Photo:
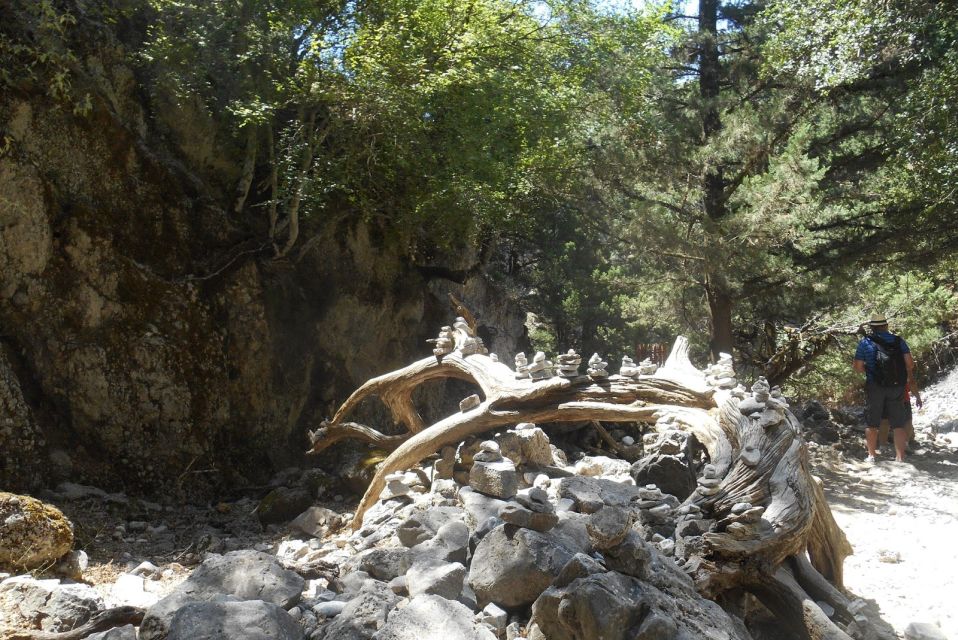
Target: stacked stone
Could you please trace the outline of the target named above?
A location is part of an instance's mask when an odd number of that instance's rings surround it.
[[[557,357],[558,365],[558,375],[567,378],[576,378],[579,374],[578,368],[581,363],[581,356],[577,354],[574,350],[570,349],[566,354],[561,354]]]
[[[757,381],[753,384],[751,395],[747,394],[744,399],[740,402],[739,407],[740,411],[745,415],[752,415],[760,412],[765,409],[766,401],[771,397],[769,385],[764,377],[759,377]]]
[[[515,363],[516,371],[515,375],[516,379],[526,379],[530,378],[529,364],[526,356],[524,352],[519,352],[515,357]]]
[[[434,475],[434,479],[452,479],[454,473],[456,461],[456,448],[453,446],[446,446],[441,449],[440,459],[433,465]]]
[[[456,349],[460,351],[464,356],[476,354],[486,354],[487,350],[482,340],[475,335],[464,318],[457,317],[453,326],[455,337]]]
[[[594,353],[588,363],[587,373],[591,378],[596,379],[607,378],[609,374],[607,370],[608,363],[602,360],[598,354]]]
[[[714,521],[706,518],[698,505],[692,504],[684,504],[675,511],[677,520],[672,544],[660,544],[660,548],[667,546],[671,547],[671,554],[679,558],[687,558],[690,553],[694,553],[701,543],[701,536],[712,529]]]
[[[649,358],[646,358],[639,363],[638,368],[638,375],[654,375],[659,367]]]
[[[546,491],[540,488],[534,487],[516,494],[516,502],[509,502],[501,506],[498,513],[498,517],[508,524],[541,532],[550,531],[558,522],[558,517]]]
[[[514,463],[510,460],[502,457],[499,444],[492,440],[481,442],[480,451],[473,456],[473,463],[469,476],[469,484],[475,491],[501,499],[508,499],[516,495],[518,487],[518,478]]]
[[[745,397],[739,404],[739,408],[742,413],[758,419],[758,425],[765,429],[782,423],[785,419],[785,412],[788,406],[782,395],[779,386],[772,389],[764,377],[759,377],[752,387],[752,394]]]
[[[542,380],[552,377],[552,362],[546,360],[544,352],[539,351],[535,355],[532,363],[529,368],[529,372],[533,380]]]
[[[718,363],[708,366],[705,370],[706,382],[712,387],[724,389],[734,389],[737,385],[737,380],[735,376],[733,363],[731,354],[721,353]]]
[[[717,473],[713,464],[706,464],[704,468],[701,476],[698,481],[697,493],[703,496],[710,496],[718,493],[722,479],[717,477]]]
[[[757,402],[765,403],[771,395],[770,390],[770,386],[766,379],[761,375],[752,386],[752,392]]]
[[[626,355],[622,358],[619,375],[628,378],[634,378],[639,375],[639,370],[632,358]]]
[[[678,506],[678,500],[675,496],[663,493],[655,484],[648,484],[638,490],[638,499],[633,501],[633,506],[639,509],[642,522],[651,525],[661,525],[667,522],[674,508]]]
[[[729,516],[721,522],[726,523],[738,522],[748,524],[755,524],[760,520],[766,508],[762,506],[754,506],[750,503],[746,502],[741,502],[733,505]]]
[[[455,341],[452,327],[448,326],[442,326],[438,338],[427,340],[427,342],[434,344],[433,354],[438,357],[446,355],[452,352],[455,346]]]
[[[763,527],[769,527],[768,523],[763,523],[762,516],[765,510],[764,506],[755,506],[746,502],[734,504],[729,515],[719,522],[719,530],[723,529],[734,538],[741,540],[754,538]]]

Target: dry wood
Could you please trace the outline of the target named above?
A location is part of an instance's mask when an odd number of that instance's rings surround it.
[[[829,640],[846,640],[849,636],[823,614],[815,599],[829,602],[846,624],[851,621],[850,602],[841,592],[843,560],[852,550],[832,515],[817,479],[811,475],[800,423],[777,401],[772,401],[760,412],[745,416],[739,408],[741,394],[713,390],[705,381],[704,374],[689,363],[686,340],[680,338],[663,368],[653,376],[593,378],[582,376],[570,379],[555,377],[536,382],[517,378],[509,367],[481,354],[463,356],[458,350],[440,357],[429,357],[367,381],[344,402],[332,419],[313,435],[313,453],[347,437],[394,449],[379,466],[352,520],[353,529],[361,527],[364,515],[382,493],[387,475],[410,468],[445,447],[482,433],[528,421],[549,428],[550,423],[583,422],[594,424],[605,441],[611,440],[599,422],[638,422],[653,425],[664,418],[668,428],[686,429],[703,444],[721,482],[713,495],[694,493],[686,502],[699,506],[705,517],[717,522],[715,529],[704,534],[705,551],[688,558],[684,569],[691,575],[699,592],[714,599],[731,590],[751,592],[781,616],[795,637]],[[412,401],[412,393],[425,381],[448,378],[466,380],[478,386],[481,404],[425,427]],[[377,395],[406,432],[392,436],[346,420],[361,402]],[[765,508],[760,521],[747,526],[736,522],[731,509],[740,502]]]
[[[122,606],[101,611],[93,615],[88,622],[72,630],[64,632],[51,632],[32,630],[0,630],[0,636],[6,640],[81,640],[93,634],[128,624],[139,625],[144,616],[144,609],[130,606]]]

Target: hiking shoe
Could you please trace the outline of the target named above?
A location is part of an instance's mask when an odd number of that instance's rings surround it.
[[[865,458],[865,463],[869,464],[873,464],[877,461],[876,460],[875,456],[870,455]]]

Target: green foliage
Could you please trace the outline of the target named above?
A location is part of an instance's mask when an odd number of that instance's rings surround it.
[[[938,338],[937,322],[953,319],[956,229],[952,223],[958,180],[958,22],[940,2],[825,0],[720,3],[716,34],[654,2],[639,11],[591,0],[376,0],[359,4],[342,0],[105,0],[77,5],[56,0],[9,0],[17,19],[0,24],[0,88],[6,91],[45,89],[59,103],[89,111],[80,44],[92,28],[120,31],[157,110],[201,111],[216,127],[218,149],[244,166],[232,209],[253,232],[270,238],[279,257],[296,244],[300,218],[309,235],[361,220],[417,264],[460,266],[480,254],[492,276],[515,285],[538,320],[530,332],[535,347],[550,354],[570,348],[617,357],[642,342],[671,342],[677,333],[689,335],[697,361],[707,358],[726,312],[737,350],[760,363],[763,337],[815,317],[819,324],[848,323],[873,307],[895,313],[917,355]],[[802,370],[793,387],[838,397],[854,382],[843,345]],[[714,74],[713,92],[701,75]]]
[[[161,84],[185,101],[201,96],[211,114],[224,114],[238,141],[245,126],[272,127],[281,182],[271,202],[281,209],[300,191],[305,211],[343,211],[374,223],[412,255],[426,255],[438,248],[456,248],[492,231],[507,232],[528,228],[530,203],[544,198],[544,185],[560,185],[574,169],[583,144],[582,121],[587,110],[611,109],[612,101],[590,93],[610,55],[626,46],[633,47],[625,62],[641,62],[658,27],[654,18],[602,16],[588,4],[555,4],[553,18],[542,19],[536,2],[425,0],[385,0],[363,4],[252,1],[213,4],[193,0],[151,0],[157,14],[141,56]],[[613,106],[634,110],[648,65],[639,64]],[[577,30],[586,25],[606,24],[615,35],[583,39]],[[316,116],[315,132],[305,125],[310,113]]]
[[[952,281],[942,281],[938,275],[919,272],[900,272],[896,268],[871,268],[862,273],[853,292],[843,305],[823,315],[820,322],[833,325],[848,324],[853,325],[864,321],[873,312],[883,312],[890,318],[890,330],[906,339],[916,363],[916,372],[919,379],[928,372],[929,359],[942,335],[942,326],[952,326],[958,319],[958,294]],[[851,369],[858,337],[849,336],[841,339],[839,344],[789,381],[785,392],[800,397],[821,399],[836,402],[853,400],[862,388],[862,376]]]
[[[21,90],[33,85],[40,85],[56,104],[65,105],[78,114],[87,114],[92,108],[90,93],[78,91],[74,85],[74,78],[79,61],[71,42],[77,21],[73,13],[54,0],[8,0],[3,9],[5,16],[0,23],[0,90],[7,91]]]

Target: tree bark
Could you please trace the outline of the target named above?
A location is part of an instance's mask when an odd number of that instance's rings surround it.
[[[717,275],[710,277],[705,287],[710,313],[711,334],[710,341],[710,351],[714,362],[718,360],[721,353],[733,354],[734,340],[732,330],[732,316],[733,300],[723,277]]]
[[[245,158],[240,179],[237,185],[234,206],[234,213],[238,214],[242,212],[252,184],[254,176],[258,145],[258,134],[257,127],[252,124],[247,124],[247,138]]]
[[[703,145],[709,144],[722,128],[718,99],[720,94],[721,69],[717,35],[717,27],[719,0],[701,0],[699,4],[699,21],[698,26],[699,48],[699,88],[700,92]],[[722,165],[718,163],[704,166],[703,183],[703,204],[706,215],[713,220],[721,219],[727,213],[724,194],[724,171]]]

